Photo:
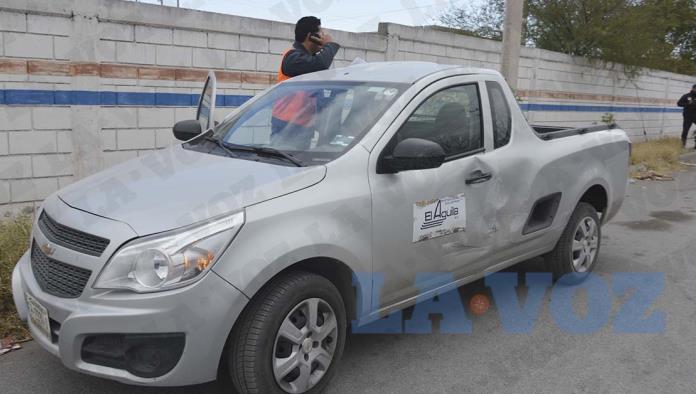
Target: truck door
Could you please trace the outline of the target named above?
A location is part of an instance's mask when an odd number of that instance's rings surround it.
[[[465,277],[468,271],[467,267],[486,256],[492,243],[492,230],[488,226],[488,217],[494,215],[486,203],[490,195],[490,180],[495,174],[479,159],[487,150],[484,134],[481,91],[485,87],[472,76],[457,76],[435,82],[419,93],[406,107],[389,128],[372,151],[370,156],[369,173],[372,197],[373,225],[373,268],[375,274],[384,276],[384,281],[373,288],[373,297],[381,297],[376,309],[393,307],[419,294],[423,287],[440,288],[442,283],[426,284],[415,282],[419,273],[450,272],[454,281]],[[446,160],[439,168],[403,171],[396,173],[379,173],[380,160],[389,155],[398,142],[408,138],[419,138],[436,142],[442,146],[446,154]]]

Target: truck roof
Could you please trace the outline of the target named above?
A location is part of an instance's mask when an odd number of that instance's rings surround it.
[[[378,62],[358,64],[311,73],[292,78],[292,81],[374,81],[392,83],[404,83],[411,84],[422,78],[436,73],[451,74],[475,74],[500,75],[497,71],[489,69],[474,68],[455,65],[447,65],[430,62],[406,61],[396,61],[392,62]]]

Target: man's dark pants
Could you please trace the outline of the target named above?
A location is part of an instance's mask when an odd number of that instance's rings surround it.
[[[690,116],[684,115],[683,130],[681,138],[683,144],[685,145],[688,138],[688,133],[692,124],[696,124],[696,116]]]

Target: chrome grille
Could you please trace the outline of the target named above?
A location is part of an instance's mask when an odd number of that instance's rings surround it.
[[[57,297],[68,298],[76,298],[80,296],[90,277],[91,271],[64,263],[53,259],[45,255],[41,248],[33,241],[31,252],[31,265],[35,278],[42,290]]]
[[[110,241],[107,239],[86,233],[58,223],[43,211],[39,217],[38,224],[40,229],[47,239],[54,243],[73,250],[86,254],[94,256],[100,256],[106,248]]]

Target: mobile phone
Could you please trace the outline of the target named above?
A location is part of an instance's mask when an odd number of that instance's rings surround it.
[[[322,39],[321,41],[321,36],[317,33],[310,33],[309,39],[313,42],[319,45],[322,45],[323,43]]]

